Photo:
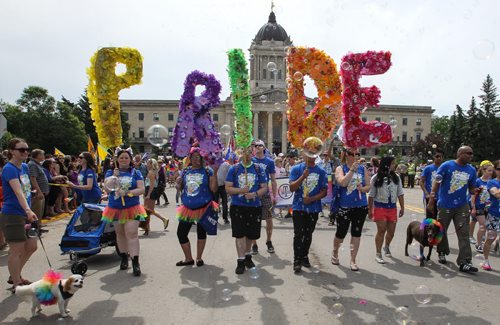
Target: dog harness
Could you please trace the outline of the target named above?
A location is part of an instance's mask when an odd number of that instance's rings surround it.
[[[74,295],[70,293],[63,290],[62,282],[60,281],[58,286],[61,294],[61,298],[62,296],[63,300],[66,300],[72,297]]]

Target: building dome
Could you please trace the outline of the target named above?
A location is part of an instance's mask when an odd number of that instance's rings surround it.
[[[289,41],[289,37],[287,33],[283,27],[276,22],[276,17],[274,13],[275,12],[271,12],[269,16],[268,22],[262,26],[256,35],[255,40],[256,43],[261,44],[263,40],[272,41],[270,40],[279,41]]]

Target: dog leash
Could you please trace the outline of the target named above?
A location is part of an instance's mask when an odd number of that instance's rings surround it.
[[[49,259],[41,237],[41,233],[38,229],[37,234],[37,236],[40,241],[41,245],[43,250],[49,266],[52,271],[53,269],[53,268]]]

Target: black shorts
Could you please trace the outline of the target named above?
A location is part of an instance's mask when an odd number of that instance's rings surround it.
[[[262,207],[254,207],[240,206],[230,205],[230,212],[232,231],[232,237],[239,238],[245,237],[252,240],[256,240],[260,238],[262,214]]]
[[[159,199],[160,198],[162,193],[164,192],[164,188],[159,187],[155,187],[157,188],[154,188],[152,192],[151,191],[150,199],[155,201]],[[149,191],[149,187],[146,187],[145,189],[145,193],[146,195]]]
[[[26,222],[26,217],[19,215],[12,215],[0,214],[0,231],[3,231],[5,238],[7,242],[23,242],[27,240],[26,232],[25,228]]]

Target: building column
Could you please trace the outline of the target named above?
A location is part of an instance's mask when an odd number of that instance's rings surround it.
[[[282,113],[282,122],[281,143],[282,145],[281,152],[285,154],[287,153],[287,143],[288,145],[287,138],[287,122],[286,124],[287,119],[286,110],[284,109]]]
[[[273,113],[271,112],[267,112],[268,116],[267,135],[267,147],[271,152],[272,154],[273,146]]]
[[[258,126],[259,122],[258,120],[259,116],[259,112],[258,111],[254,111],[253,114],[253,136],[254,140],[258,138]]]

